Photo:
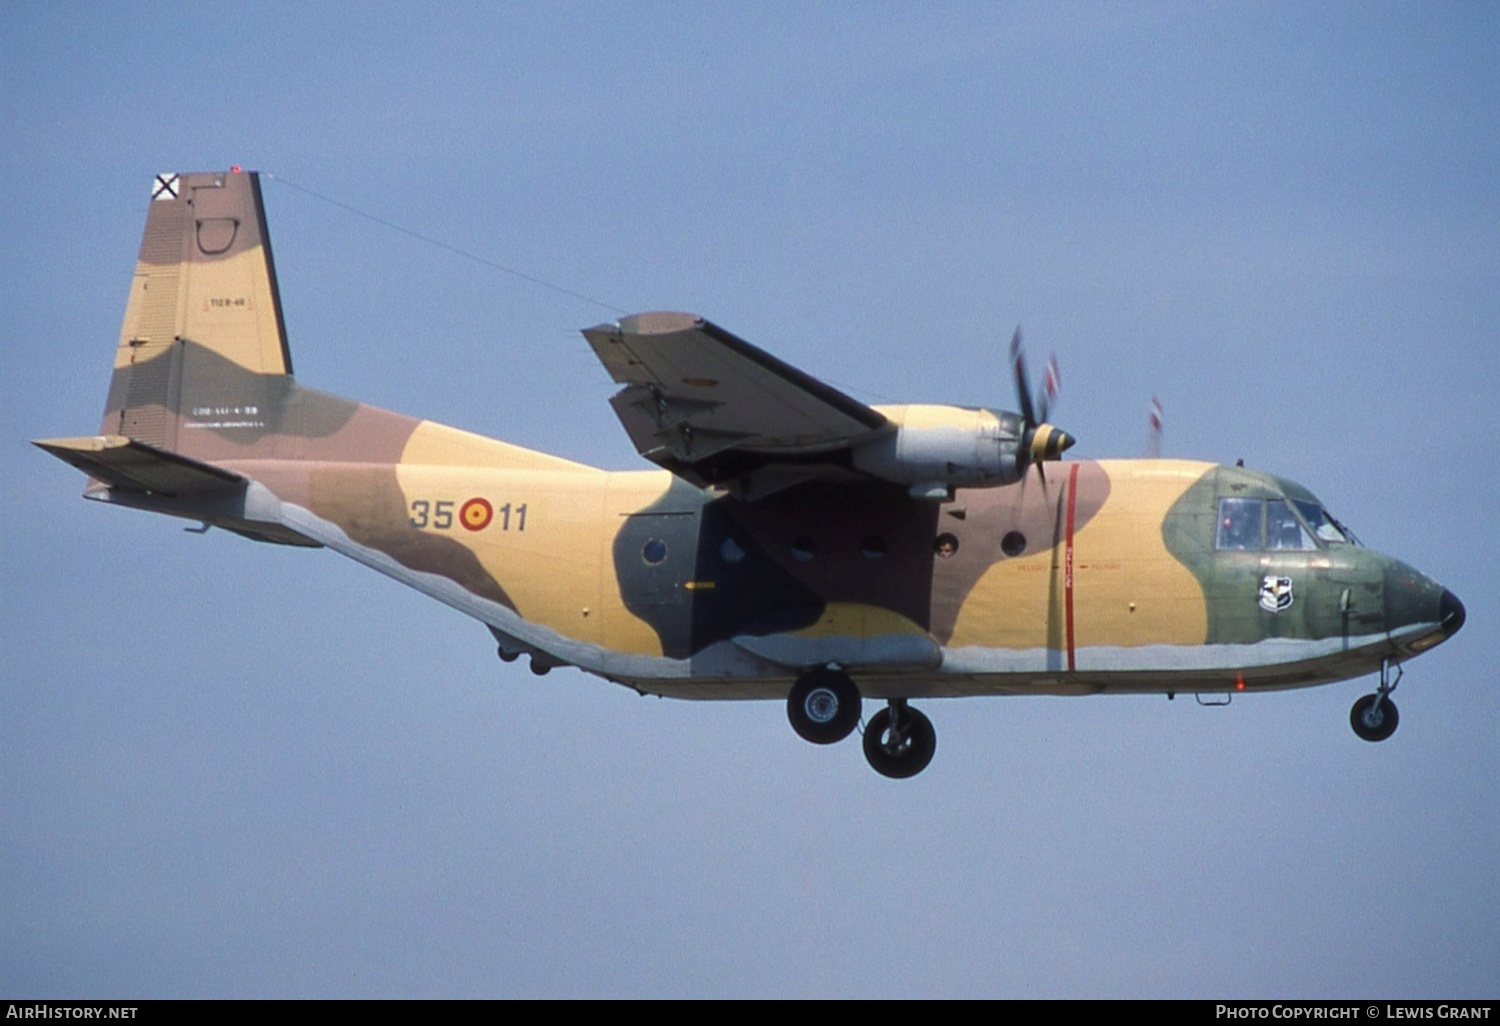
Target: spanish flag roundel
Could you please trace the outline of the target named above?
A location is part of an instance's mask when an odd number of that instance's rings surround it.
[[[470,499],[464,503],[460,510],[460,521],[463,527],[471,531],[477,531],[483,529],[491,522],[493,515],[492,505],[485,499],[476,497]]]

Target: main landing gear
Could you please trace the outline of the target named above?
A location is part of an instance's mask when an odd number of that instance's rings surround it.
[[[889,700],[888,708],[877,712],[867,724],[863,738],[863,747],[868,762],[879,773],[890,778],[905,779],[920,773],[932,761],[936,745],[935,731],[929,719],[919,711],[908,706],[905,699],[898,698]]]
[[[787,712],[793,729],[804,739],[817,744],[833,744],[846,738],[858,726],[861,710],[861,696],[853,680],[839,669],[830,667],[811,670],[799,677],[788,695]],[[936,745],[935,731],[928,717],[908,706],[905,698],[895,698],[871,718],[864,731],[863,749],[869,764],[879,773],[890,778],[903,779],[920,773],[932,761]]]
[[[799,677],[788,696],[788,716],[794,730],[804,739],[816,744],[833,744],[846,738],[857,726],[861,711],[860,693],[852,680],[840,670],[820,667]]]
[[[1393,668],[1388,661],[1382,661],[1380,683],[1375,693],[1361,697],[1353,705],[1350,716],[1351,726],[1358,737],[1369,742],[1383,741],[1391,736],[1397,728],[1399,721],[1398,709],[1393,701],[1388,697],[1400,681],[1403,671],[1398,663]],[[1390,674],[1394,668],[1394,677]]]

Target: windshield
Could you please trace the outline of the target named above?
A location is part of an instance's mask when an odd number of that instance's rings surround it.
[[[1312,529],[1317,538],[1325,542],[1348,544],[1357,542],[1352,533],[1315,502],[1295,501],[1295,506]]]
[[[1301,523],[1292,512],[1287,502],[1280,500],[1271,500],[1266,503],[1266,548],[1270,550],[1311,550],[1317,547]]]
[[[1329,514],[1316,501],[1231,497],[1219,499],[1215,548],[1222,551],[1310,551],[1327,544],[1358,544],[1352,533]]]

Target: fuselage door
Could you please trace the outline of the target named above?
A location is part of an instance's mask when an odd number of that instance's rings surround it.
[[[607,532],[606,566],[612,567],[618,599],[606,598],[607,631],[629,649],[635,645],[625,640],[644,623],[659,641],[662,654],[670,658],[685,658],[691,654],[693,610],[701,502],[697,500],[697,489],[684,501],[679,501],[674,489],[650,497],[630,490],[610,490],[607,515],[613,529]]]

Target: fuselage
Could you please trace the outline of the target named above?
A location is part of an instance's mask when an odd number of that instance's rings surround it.
[[[484,621],[510,652],[530,654],[541,666],[572,665],[648,692],[690,698],[779,698],[808,666],[840,665],[869,697],[1044,693],[1220,691],[1311,685],[1366,674],[1439,642],[1462,623],[1462,606],[1435,581],[1319,522],[1320,502],[1296,484],[1250,470],[1179,460],[1070,461],[1015,486],[958,490],[946,503],[916,498],[889,484],[801,484],[750,502],[690,485],[663,471],[609,472],[294,387],[282,425],[257,440],[188,413],[175,432],[180,449],[255,481],[242,511],[177,511],[248,532],[267,522],[367,563]],[[96,496],[142,505],[133,497],[96,489]],[[1237,535],[1226,534],[1226,511],[1239,519]]]

